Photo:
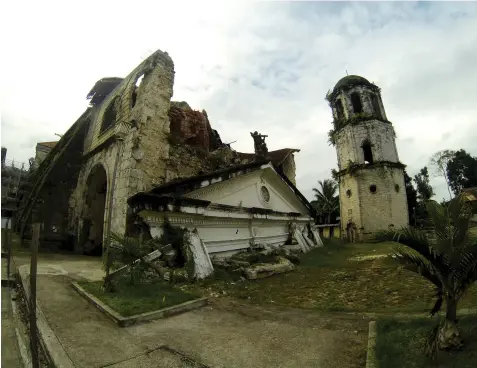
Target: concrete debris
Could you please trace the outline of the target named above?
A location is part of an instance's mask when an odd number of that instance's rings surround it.
[[[259,279],[268,277],[273,275],[290,271],[295,269],[295,266],[287,259],[283,257],[278,257],[278,263],[274,264],[260,264],[254,265],[244,270],[245,274],[248,279]]]

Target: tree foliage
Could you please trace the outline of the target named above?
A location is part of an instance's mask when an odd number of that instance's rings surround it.
[[[455,154],[455,151],[449,150],[441,150],[432,155],[430,159],[430,165],[434,170],[434,174],[437,176],[443,176],[446,182],[447,188],[451,199],[452,197],[450,190],[449,182],[447,176],[447,168],[449,163],[453,158]]]
[[[445,305],[446,314],[444,322],[437,328],[433,347],[444,349],[461,348],[462,341],[457,325],[457,304],[467,290],[477,279],[477,241],[470,236],[469,227],[472,211],[462,195],[451,200],[446,207],[434,201],[427,201],[427,210],[434,229],[431,238],[425,232],[410,228],[405,228],[397,232],[386,231],[377,235],[378,240],[393,240],[405,246],[396,251],[394,257],[406,268],[424,277],[436,287],[436,301],[430,313],[434,315]]]
[[[113,233],[111,235],[111,243],[108,255],[112,270],[125,266],[129,266],[130,283],[134,284],[144,278],[145,273],[148,268],[151,268],[156,271],[158,270],[143,258],[153,251],[159,248],[159,241],[155,238],[144,241],[140,238],[124,236],[126,237]],[[107,275],[105,279],[105,286],[112,280],[108,279],[111,275]]]
[[[448,162],[446,168],[446,175],[450,186],[455,195],[458,195],[463,188],[477,187],[477,157],[473,157],[464,150],[462,149],[455,152],[452,158]]]
[[[405,187],[407,199],[408,209],[409,219],[409,223],[411,224],[415,223],[416,220],[415,215],[415,209],[417,209],[417,192],[412,183],[412,179],[407,173],[405,169],[404,171],[404,175]]]
[[[426,166],[420,170],[419,173],[414,176],[414,180],[417,188],[418,198],[421,201],[426,201],[430,199],[435,194],[433,189],[430,183],[428,168]]]
[[[327,222],[330,223],[331,219],[331,215],[334,213],[339,213],[339,197],[335,194],[338,190],[338,186],[337,182],[331,179],[326,179],[322,181],[318,181],[319,188],[312,188],[316,199],[312,202],[318,214],[325,214],[327,217]]]

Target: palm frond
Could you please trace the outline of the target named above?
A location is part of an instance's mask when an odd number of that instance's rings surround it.
[[[469,205],[465,202],[465,198],[461,195],[460,195],[451,200],[448,206],[448,211],[452,224],[452,234],[453,246],[456,248],[461,248],[467,246],[469,242],[469,229],[470,223],[472,216],[472,211]]]
[[[443,284],[442,275],[439,275],[438,270],[434,267],[432,263],[416,252],[410,251],[406,249],[399,249],[394,252],[395,259],[404,266],[404,268],[421,275],[435,285],[438,289],[442,290]]]
[[[394,241],[411,248],[414,252],[407,251],[406,249],[400,249],[395,255],[397,259],[412,271],[420,274],[438,287],[444,288],[447,290],[452,288],[449,280],[450,270],[448,266],[449,261],[447,256],[441,254],[433,249],[428,240],[424,232],[410,228],[405,228],[397,232],[391,231],[382,231],[377,234],[376,238],[381,241]],[[427,268],[432,274],[438,278],[438,283],[435,277],[428,275]]]
[[[477,248],[475,248],[462,254],[459,266],[453,273],[453,282],[455,286],[455,292],[458,297],[461,297],[465,292],[473,283],[477,281]]]
[[[376,235],[376,239],[380,241],[393,241],[409,247],[420,254],[426,259],[438,268],[441,268],[436,263],[446,264],[446,258],[435,251],[429,241],[425,232],[417,230],[413,228],[404,228],[398,231],[389,231],[389,230],[378,232]]]
[[[444,206],[433,200],[426,201],[426,209],[428,213],[429,219],[433,226],[436,240],[436,248],[442,253],[450,253],[452,249],[451,225],[446,206]]]

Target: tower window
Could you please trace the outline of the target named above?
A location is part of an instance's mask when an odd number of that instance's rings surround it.
[[[354,113],[361,113],[362,111],[362,105],[359,93],[355,92],[351,94],[351,100],[353,108]]]
[[[350,198],[352,194],[351,190],[349,188],[346,192],[347,197]]]
[[[375,114],[379,119],[383,119],[380,106],[378,97],[376,94],[372,94],[371,97],[371,99],[373,110]]]
[[[344,119],[344,114],[342,101],[341,99],[337,99],[335,103],[335,107],[337,115],[337,119],[340,120]]]
[[[376,185],[372,184],[369,188],[371,193],[376,193],[377,189]]]
[[[373,157],[371,145],[369,141],[367,140],[365,140],[362,145],[362,146],[364,157],[365,164],[373,164]]]

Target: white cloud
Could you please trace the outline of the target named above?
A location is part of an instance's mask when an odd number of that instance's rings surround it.
[[[206,109],[213,125],[227,142],[238,140],[234,148],[251,152],[253,145],[249,132],[255,130],[268,134],[269,149],[291,147],[303,150],[296,155],[298,186],[309,198],[317,180],[329,177],[331,169],[336,166],[336,152],[327,143],[327,132],[331,127],[331,114],[323,96],[346,72],[362,75],[381,86],[387,115],[394,124],[398,135],[397,143],[401,160],[408,165],[410,174],[416,173],[436,150],[447,148],[463,148],[476,155],[474,128],[477,124],[475,101],[477,80],[477,3],[334,3],[164,2],[137,1],[133,3],[84,1],[74,5],[57,2],[9,2],[0,31],[10,36],[2,38],[2,54],[9,57],[1,57],[0,104],[2,111],[2,144],[7,146],[11,158],[25,160],[34,155],[34,142],[55,139],[71,125],[87,105],[85,96],[96,80],[108,76],[124,76],[156,48],[168,51],[175,63],[174,99],[185,100],[194,108]],[[446,188],[436,179],[437,199],[446,196]]]

